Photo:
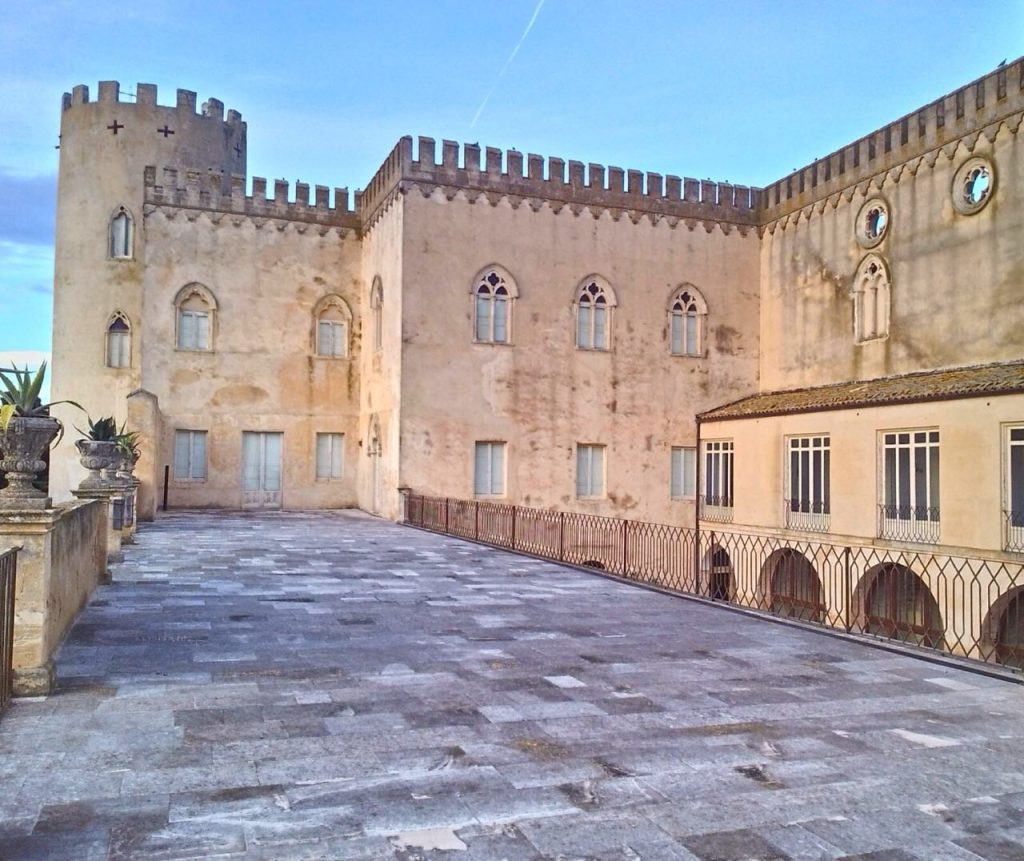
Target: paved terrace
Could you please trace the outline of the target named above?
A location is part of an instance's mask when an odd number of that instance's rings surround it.
[[[50,698],[17,702],[0,722],[0,858],[483,859],[1011,859],[1024,859],[1024,687],[606,580],[600,577],[348,513],[286,514],[175,514],[147,527],[80,618],[59,656],[60,690]]]

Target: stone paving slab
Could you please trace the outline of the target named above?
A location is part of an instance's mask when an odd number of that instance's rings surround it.
[[[17,701],[0,721],[0,859],[390,859],[394,861],[533,859],[869,859],[901,861],[1024,859],[1024,687],[646,590],[560,566],[398,526],[353,512],[322,513],[175,513],[145,527],[77,622],[58,656],[59,691],[49,698]]]

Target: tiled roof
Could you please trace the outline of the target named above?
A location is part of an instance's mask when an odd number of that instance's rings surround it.
[[[948,400],[961,398],[1024,392],[1024,361],[1011,362],[915,373],[870,380],[853,381],[802,389],[768,392],[747,397],[700,414],[700,421],[709,421],[811,412],[935,400]]]

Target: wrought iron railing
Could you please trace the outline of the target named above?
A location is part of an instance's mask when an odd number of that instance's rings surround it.
[[[1024,511],[1004,510],[1004,549],[1011,552],[1024,553]]]
[[[822,503],[811,503],[804,500],[784,500],[785,524],[787,528],[812,532],[828,532],[830,528],[830,514]]]
[[[4,711],[9,703],[12,693],[13,669],[13,650],[16,573],[18,548],[13,548],[0,554],[0,714]]]
[[[940,527],[939,509],[935,507],[915,506],[906,506],[882,504],[879,507],[879,537],[883,539],[916,543],[939,543]]]
[[[806,623],[900,642],[1024,670],[1024,561],[993,553],[989,558],[948,555],[938,551],[835,542],[759,534],[734,528],[692,528],[479,501],[471,501],[406,494],[404,520],[408,524],[554,560],[592,568],[630,580]]]
[[[733,500],[732,496],[702,495],[700,499],[700,511],[702,519],[717,522],[731,522],[733,518]]]

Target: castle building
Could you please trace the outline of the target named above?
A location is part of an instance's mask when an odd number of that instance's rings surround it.
[[[140,517],[151,517],[165,491],[170,507],[362,508],[394,519],[400,512],[399,489],[679,524],[705,524],[729,523],[761,533],[940,546],[1010,558],[1024,550],[1024,165],[1017,136],[1024,110],[1024,62],[1018,59],[762,189],[580,163],[425,138],[400,140],[362,192],[246,179],[247,127],[238,113],[179,89],[175,106],[160,106],[155,86],[139,84],[132,102],[115,82],[100,82],[97,100],[81,85],[63,98],[58,194],[52,393],[123,421],[142,434]],[[69,439],[52,456],[51,492],[65,498],[83,474]]]

